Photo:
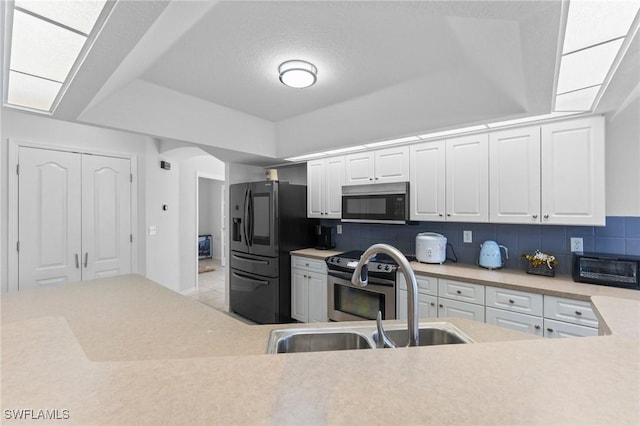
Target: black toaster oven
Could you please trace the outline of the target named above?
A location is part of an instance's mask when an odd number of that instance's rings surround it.
[[[574,281],[579,282],[611,286],[640,290],[640,257],[632,256],[597,253],[574,253],[573,257],[572,274]]]

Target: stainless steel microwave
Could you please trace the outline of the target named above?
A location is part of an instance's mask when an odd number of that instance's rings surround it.
[[[386,183],[346,186],[342,186],[342,222],[348,222],[406,224],[409,219],[409,182],[400,182],[396,183]]]
[[[574,281],[579,282],[612,286],[640,290],[640,257],[609,254],[593,253],[574,253],[573,257],[572,274]]]

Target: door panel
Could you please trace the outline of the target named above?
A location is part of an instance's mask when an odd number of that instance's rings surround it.
[[[130,236],[131,232],[130,209],[130,160],[126,159],[88,155],[82,155],[82,190],[83,210],[82,233],[83,263],[83,280],[131,273],[131,247]]]
[[[20,174],[18,187],[19,205],[19,221],[18,232],[20,244],[18,289],[23,290],[81,280],[81,271],[79,267],[81,248],[81,236],[80,232],[81,212],[80,158],[77,154],[21,147],[19,151]]]

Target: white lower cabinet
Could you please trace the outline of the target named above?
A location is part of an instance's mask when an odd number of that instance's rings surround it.
[[[543,318],[535,316],[517,313],[495,308],[487,307],[486,310],[486,317],[485,322],[491,324],[510,329],[543,337]]]
[[[587,327],[560,321],[552,320],[545,318],[544,321],[544,337],[551,338],[574,337],[579,337],[598,336],[598,328]]]
[[[483,305],[477,305],[439,297],[438,300],[438,317],[455,317],[468,319],[481,322],[485,322],[485,309]]]
[[[437,300],[438,278],[416,275],[416,279],[418,288],[418,309],[420,318],[438,318]],[[408,296],[407,285],[403,274],[397,273],[397,279],[398,287],[396,305],[397,319],[402,319],[406,320],[408,317],[407,302]]]
[[[292,288],[291,299],[291,317],[302,322],[326,322],[328,319],[327,306],[327,280],[326,265],[324,261],[297,256],[292,256],[291,281]]]
[[[437,318],[438,312],[437,297],[423,294],[418,294],[418,309],[420,318]],[[397,319],[407,320],[408,316],[407,304],[408,296],[407,290],[400,290],[399,288],[397,300]]]
[[[544,333],[545,337],[557,338],[558,337],[577,337],[594,336],[598,335],[598,320],[596,315],[591,306],[591,302],[552,296],[544,296]]]

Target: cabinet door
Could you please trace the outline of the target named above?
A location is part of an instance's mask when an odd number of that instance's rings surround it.
[[[486,323],[491,324],[510,329],[543,337],[543,321],[542,317],[539,317],[511,312],[488,307],[486,309]]]
[[[323,212],[325,201],[325,159],[310,161],[307,164],[307,216],[310,218],[319,218],[324,217]]]
[[[404,182],[409,181],[409,147],[403,147],[391,148],[374,151],[374,182],[377,183]]]
[[[540,223],[540,126],[505,130],[490,134],[490,204],[489,209],[491,222],[500,223]]]
[[[542,126],[542,224],[582,225],[605,225],[605,175],[604,118],[598,117],[550,124]]]
[[[485,309],[484,306],[452,300],[444,298],[438,298],[438,317],[455,317],[464,318],[476,321],[483,322],[485,321],[484,313]]]
[[[544,336],[550,338],[578,337],[598,336],[598,329],[596,328],[587,327],[558,321],[551,320],[544,318]]]
[[[351,154],[345,156],[345,185],[353,185],[373,183],[374,171],[374,156],[373,152],[363,152],[361,153]]]
[[[307,280],[308,272],[300,269],[292,269],[291,272],[292,298],[291,317],[299,321],[308,322],[309,318],[308,313],[308,282]]]
[[[326,159],[325,176],[325,197],[324,218],[341,219],[342,193],[342,186],[345,185],[345,160],[342,156],[340,157],[330,158]]]
[[[327,275],[313,272],[309,272],[307,275],[308,285],[308,316],[309,322],[328,322],[327,305]]]
[[[418,294],[418,300],[419,318],[438,318],[438,306],[437,297],[424,294]],[[408,294],[407,290],[398,289],[397,296],[397,305],[396,309],[397,313],[397,319],[407,320],[408,316],[407,304]]]
[[[411,197],[410,202],[411,206],[410,219],[425,221],[445,221],[445,182],[446,178],[445,167],[445,140],[416,144],[410,147],[410,185]]]
[[[446,221],[475,222],[488,222],[488,134],[478,134],[451,139],[446,141]]]
[[[408,300],[408,291],[404,289],[397,288],[396,311],[397,313],[396,318],[398,319],[407,320],[408,318],[407,306]]]

